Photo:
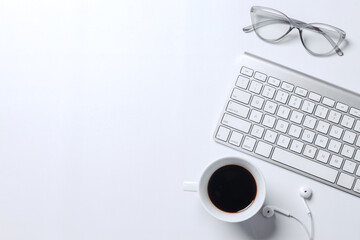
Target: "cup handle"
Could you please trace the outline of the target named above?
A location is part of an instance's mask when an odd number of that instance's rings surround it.
[[[184,183],[183,181],[183,190],[186,191],[193,192],[197,192],[198,190],[198,182],[185,181]]]

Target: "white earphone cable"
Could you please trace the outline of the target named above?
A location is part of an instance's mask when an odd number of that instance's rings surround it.
[[[294,219],[295,220],[299,223],[300,223],[300,224],[306,232],[310,240],[312,240],[312,238],[311,234],[308,229],[303,222],[294,216],[290,215],[289,217]]]

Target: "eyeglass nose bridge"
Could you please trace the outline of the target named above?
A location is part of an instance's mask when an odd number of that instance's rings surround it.
[[[290,24],[292,28],[296,28],[300,31],[308,24],[306,23],[295,19],[291,19],[290,17],[289,22],[290,20]]]

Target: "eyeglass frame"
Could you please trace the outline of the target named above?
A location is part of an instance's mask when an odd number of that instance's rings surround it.
[[[300,39],[305,49],[311,54],[317,56],[325,56],[331,54],[334,50],[339,56],[343,56],[343,53],[339,46],[346,36],[346,33],[342,30],[338,28],[328,24],[320,23],[306,23],[289,17],[285,14],[275,9],[259,6],[254,6],[250,8],[250,13],[256,10],[262,9],[276,12],[284,16],[288,20],[287,24],[289,24],[289,30],[284,34],[278,38],[274,40],[270,40],[262,37],[256,30],[258,28],[263,26],[255,26],[254,22],[253,24],[243,28],[244,33],[248,33],[254,30],[258,37],[264,41],[272,43],[280,41],[282,39],[295,28],[299,30]],[[310,29],[315,31],[323,35],[330,43],[334,48],[327,53],[323,54],[316,53],[309,49],[305,44],[302,35],[302,30],[305,28]],[[313,26],[317,24],[325,26],[332,28],[340,34],[340,38],[337,44],[323,31],[318,28],[319,27]],[[273,19],[273,20],[281,22],[285,20],[279,19]],[[308,27],[311,26],[311,28]]]

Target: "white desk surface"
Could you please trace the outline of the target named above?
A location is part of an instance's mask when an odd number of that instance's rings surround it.
[[[279,1],[120,1],[112,0],[19,1],[1,0],[0,5],[0,239],[14,240],[83,239],[271,239],[308,239],[298,223],[279,215],[269,220],[259,214],[249,221],[238,224],[223,223],[209,216],[202,207],[197,194],[182,191],[182,181],[198,179],[203,169],[213,160],[226,156],[243,157],[253,162],[265,176],[268,190],[266,202],[286,209],[308,224],[308,219],[297,190],[303,185],[311,186],[314,193],[309,205],[312,210],[315,224],[315,239],[359,239],[358,215],[360,211],[360,199],[291,172],[217,144],[211,138],[226,99],[240,67],[237,60],[244,50],[360,93],[358,56],[360,56],[359,1]],[[254,33],[244,34],[241,28],[250,24],[249,10],[252,5],[268,6],[282,11],[290,16],[306,22],[324,22],[346,30],[348,42],[342,58],[336,55],[323,58],[311,56],[302,46],[298,37],[276,44],[269,44],[260,40]]]

